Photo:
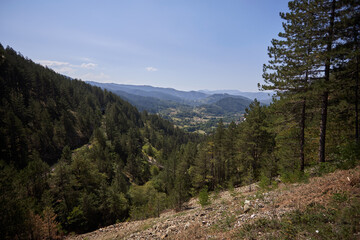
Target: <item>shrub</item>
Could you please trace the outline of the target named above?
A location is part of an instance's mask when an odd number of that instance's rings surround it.
[[[281,174],[281,181],[287,183],[303,182],[307,182],[309,177],[308,173],[301,172],[300,170],[296,170],[294,171],[283,171]]]
[[[355,167],[358,163],[360,159],[360,145],[355,142],[348,142],[346,143],[338,146],[337,149],[337,154],[336,154],[339,160],[338,164],[338,168],[343,169],[349,169]]]
[[[208,196],[208,191],[207,187],[205,187],[201,189],[199,193],[199,202],[202,207],[203,207],[210,204],[209,195]]]
[[[271,182],[270,178],[269,178],[263,173],[262,172],[260,176],[259,187],[264,190],[268,190],[269,188],[269,184],[270,186]]]

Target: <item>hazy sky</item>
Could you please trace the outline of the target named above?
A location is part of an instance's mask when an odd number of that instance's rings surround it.
[[[257,83],[262,81],[262,65],[267,62],[267,47],[282,29],[279,12],[287,11],[287,0],[124,0],[113,1],[67,0],[55,1],[49,0],[0,0],[0,42],[4,47],[8,45],[34,61],[47,66],[60,73],[84,80],[165,87],[170,87],[182,90],[219,89],[235,89],[243,91],[257,91]]]

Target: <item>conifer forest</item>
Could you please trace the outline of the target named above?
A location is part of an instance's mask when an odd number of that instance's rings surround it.
[[[259,182],[271,186],[278,177],[284,182],[296,182],[324,169],[350,169],[358,165],[360,156],[359,102],[360,30],[360,2],[356,0],[293,0],[288,3],[288,11],[279,14],[283,22],[283,28],[276,39],[269,39],[268,55],[270,60],[263,65],[264,84],[259,84],[259,90],[270,90],[275,93],[271,105],[262,104],[256,99],[245,109],[243,121],[226,124],[220,118],[216,127],[210,134],[189,133],[157,114],[141,111],[114,93],[58,73],[51,69],[35,63],[10,46],[0,46],[0,217],[0,239],[58,239],[70,233],[80,234],[119,222],[138,220],[158,216],[166,209],[182,210],[186,201],[204,191],[217,191]]]

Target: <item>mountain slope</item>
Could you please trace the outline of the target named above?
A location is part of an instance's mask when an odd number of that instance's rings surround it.
[[[119,90],[121,94],[125,93],[146,97],[151,97],[156,98],[167,101],[172,101],[193,106],[198,106],[204,104],[211,104],[216,102],[226,97],[239,98],[250,102],[256,98],[265,105],[271,102],[271,93],[257,92],[243,92],[236,90],[226,90],[208,91],[204,90],[200,91],[180,91],[175,89],[169,88],[163,88],[143,85],[132,85],[109,83],[100,83],[96,82],[88,81],[89,84],[100,87],[106,89],[115,93]]]
[[[143,96],[154,97],[158,98],[162,100],[170,100],[182,103],[186,103],[190,104],[194,101],[207,97],[208,95],[204,93],[193,91],[181,91],[174,89],[170,88],[166,88],[154,87],[150,86],[117,84],[111,83],[100,83],[88,81],[89,84],[101,87],[110,91],[121,91],[137,95]]]
[[[53,163],[60,157],[62,149],[67,145],[72,149],[86,144],[96,128],[100,127],[103,116],[110,117],[113,104],[122,115],[115,120],[122,123],[124,131],[120,129],[119,134],[125,133],[132,128],[141,128],[148,119],[140,114],[137,109],[111,92],[107,92],[78,80],[73,80],[41,66],[23,57],[10,48],[5,49],[0,45],[1,56],[0,65],[0,73],[1,101],[0,114],[2,123],[1,154],[1,159],[6,159],[10,162],[26,161],[27,155],[34,150],[38,151],[42,159],[49,163]],[[167,107],[177,106],[173,103],[158,101],[155,104],[163,104]],[[16,143],[17,134],[25,134],[26,136]],[[127,94],[126,98],[135,99],[132,95]],[[145,102],[152,98],[143,97]]]
[[[256,98],[259,101],[265,104],[267,102],[271,102],[272,98],[273,92],[244,92],[236,90],[217,90],[213,91],[207,90],[201,90],[198,92],[201,92],[207,94],[226,94],[238,96],[242,96],[253,100]]]
[[[356,239],[360,230],[357,217],[360,213],[360,181],[360,166],[350,170],[340,170],[322,177],[311,178],[309,183],[295,184],[280,184],[278,190],[261,192],[256,184],[235,189],[231,191],[225,191],[213,196],[212,204],[202,208],[195,197],[186,203],[187,209],[181,212],[170,211],[162,213],[160,217],[144,220],[117,224],[83,235],[67,237],[68,240],[90,239],[209,239],[283,239],[287,238],[298,239],[306,239],[311,238],[318,239]],[[346,193],[346,198],[341,200],[342,193]],[[355,217],[354,221],[350,220]]]
[[[157,113],[162,111],[163,110],[170,108],[188,107],[188,106],[177,102],[172,100],[165,100],[155,97],[141,95],[133,94],[123,91],[119,90],[115,90],[114,93],[130,103],[138,108],[139,111],[143,111],[145,110],[151,113]]]
[[[118,130],[118,134],[126,134],[131,128],[141,128],[146,120],[142,118],[137,109],[111,92],[107,92],[78,80],[73,80],[41,66],[23,57],[10,48],[4,49],[0,47],[2,57],[0,61],[1,99],[0,115],[2,123],[1,134],[1,159],[23,166],[34,151],[38,152],[43,160],[50,164],[54,163],[60,158],[63,147],[68,146],[73,149],[86,144],[96,128],[100,127],[102,118],[107,115],[109,120],[112,107],[116,106],[118,112],[121,113],[121,117],[116,117],[116,121],[122,124],[122,128]],[[25,135],[17,141],[18,134]]]
[[[197,105],[206,104],[210,104],[215,103],[222,99],[230,97],[235,98],[243,99],[243,100],[251,102],[251,100],[245,97],[240,96],[236,96],[230,95],[226,93],[222,94],[214,94],[210,95],[203,99],[197,101],[196,103]]]
[[[201,105],[200,107],[204,107],[206,112],[212,114],[217,114],[215,115],[222,114],[233,114],[241,112],[244,112],[251,102],[251,100],[249,99],[245,99],[242,97],[225,97],[217,101],[212,104]]]
[[[31,236],[36,239],[54,239],[58,237],[59,231],[84,232],[127,219],[137,203],[133,200],[130,189],[148,182],[155,175],[158,183],[164,181],[158,176],[161,168],[172,160],[169,156],[184,144],[199,141],[200,136],[186,133],[160,117],[145,112],[141,113],[133,106],[116,95],[81,81],[64,76],[31,61],[9,47],[5,49],[0,44],[0,89],[1,93],[0,120],[0,231],[3,239],[27,239]],[[151,186],[147,196],[166,196],[164,187],[156,189]],[[156,214],[149,210],[147,214]],[[44,232],[44,228],[50,229]]]

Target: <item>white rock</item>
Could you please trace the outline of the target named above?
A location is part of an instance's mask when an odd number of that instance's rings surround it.
[[[190,226],[191,225],[190,222],[187,222],[184,227],[184,230],[188,229]]]
[[[252,203],[248,200],[245,200],[243,209],[245,213],[249,211],[250,209],[250,203]]]

